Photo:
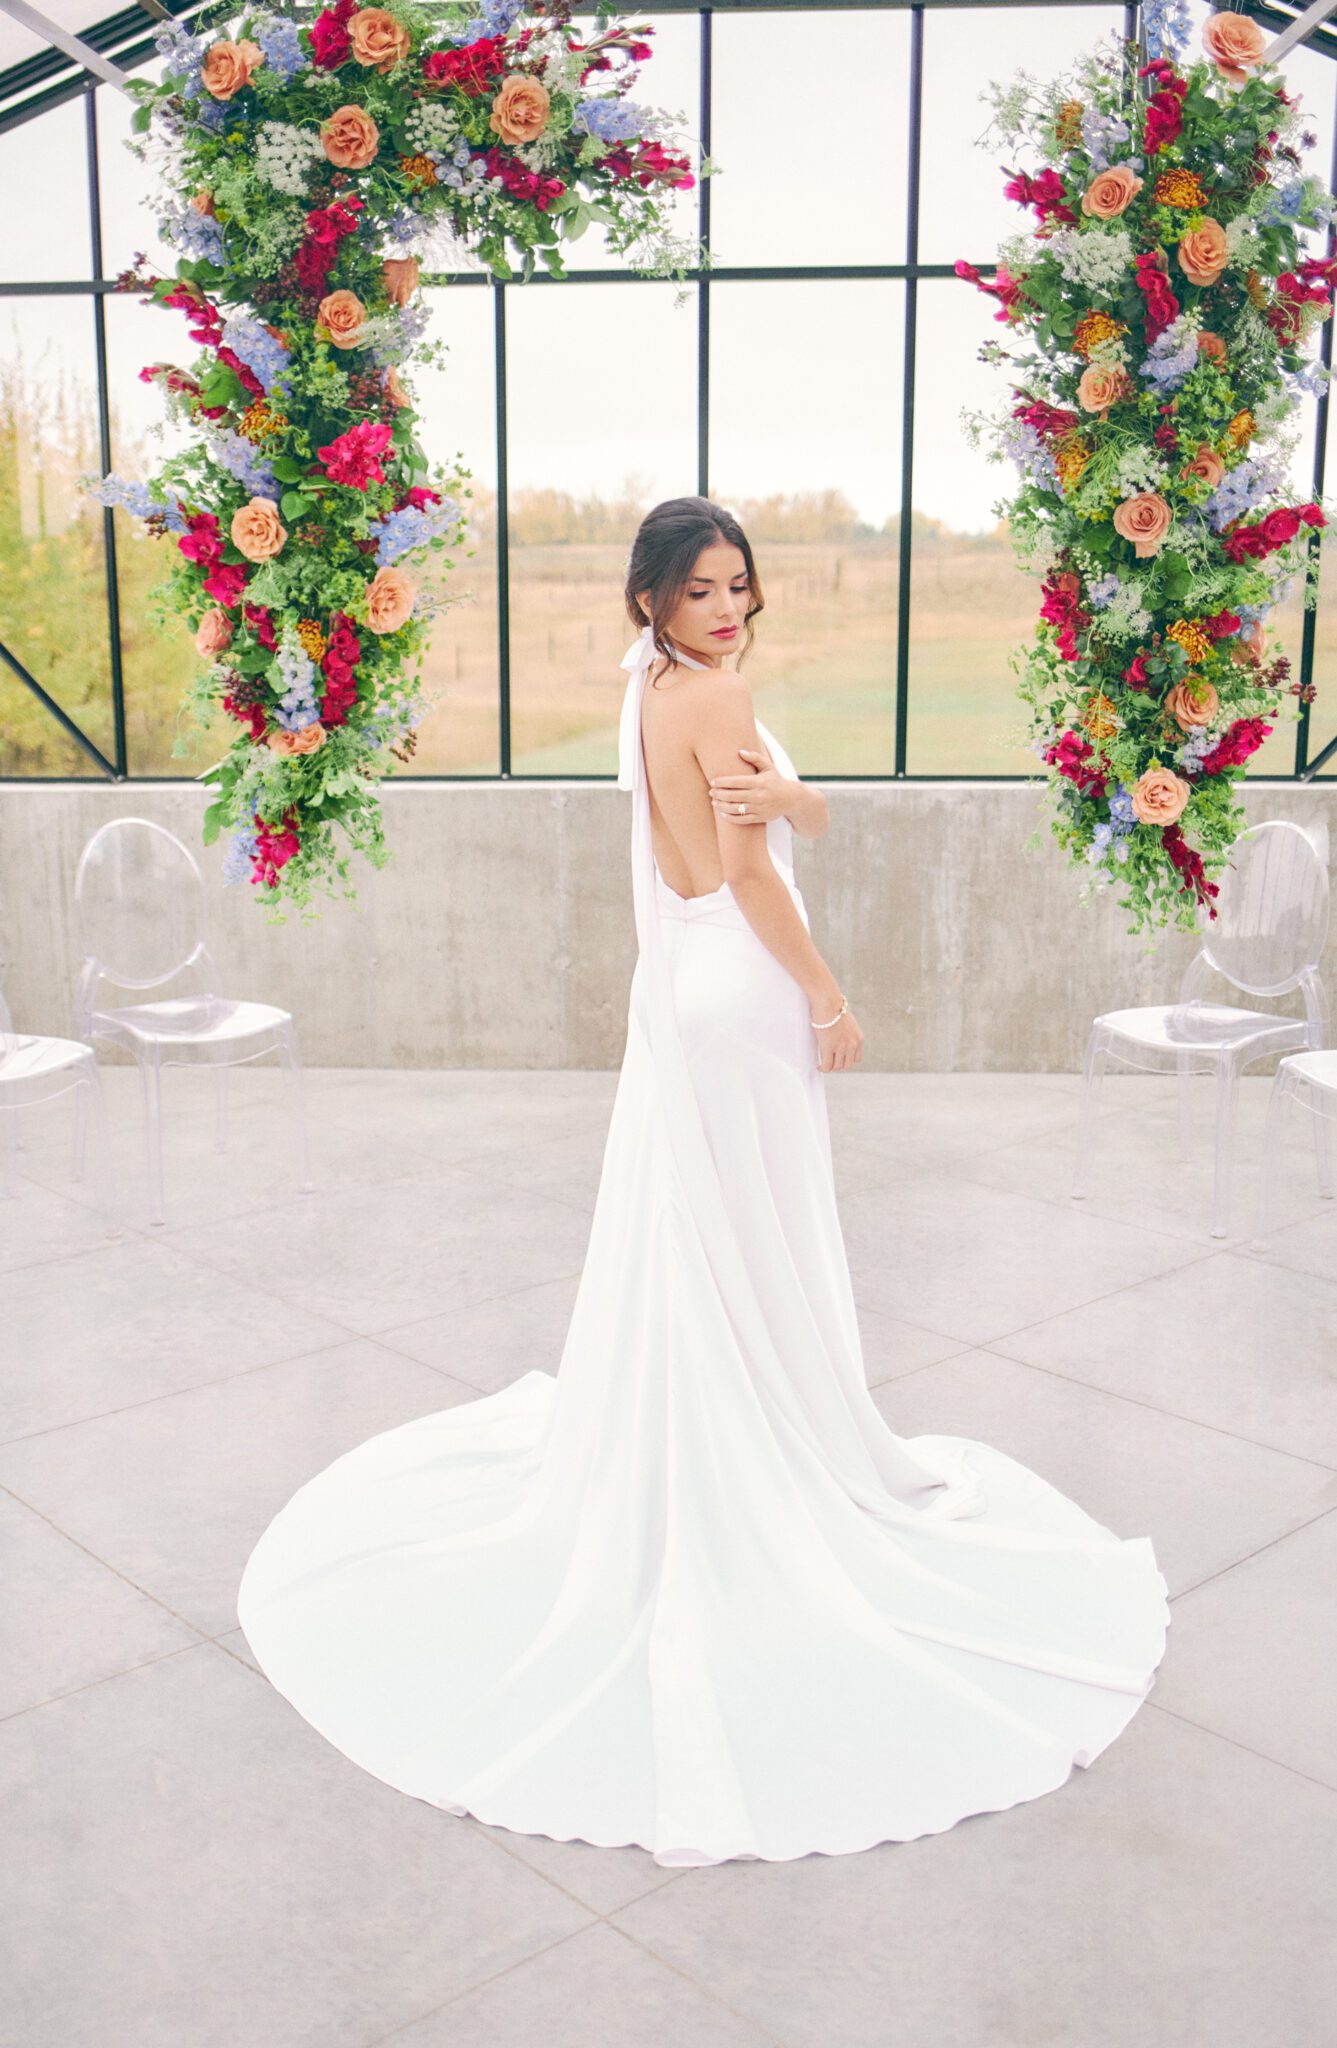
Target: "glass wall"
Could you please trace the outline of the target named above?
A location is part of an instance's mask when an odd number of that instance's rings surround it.
[[[429,777],[609,777],[615,769],[626,555],[639,517],[661,497],[705,491],[739,512],[753,542],[766,603],[748,668],[758,709],[809,776],[1026,779],[1037,773],[1008,655],[1033,629],[1038,593],[1015,566],[999,510],[1013,479],[967,442],[961,414],[996,404],[1002,373],[978,361],[981,342],[998,335],[986,301],[954,278],[958,256],[984,266],[1022,217],[1005,201],[981,93],[991,79],[1057,71],[1103,34],[1135,25],[1138,9],[1103,0],[690,5],[657,0],[644,96],[680,114],[720,169],[678,203],[682,233],[702,232],[712,264],[683,287],[632,276],[593,230],[572,249],[569,279],[498,287],[482,275],[431,288],[433,331],[447,352],[415,379],[428,449],[469,469],[470,538],[447,580],[424,675],[433,707],[419,729],[412,773]],[[136,521],[91,507],[77,481],[104,464],[141,476],[168,446],[157,394],[138,369],[181,348],[180,321],[111,288],[137,252],[170,265],[127,140],[130,108],[115,91],[71,89],[20,126],[0,98],[0,164],[10,193],[41,190],[41,209],[11,204],[0,224],[0,777],[196,776],[231,737],[222,718],[183,756],[172,753],[193,655],[187,633],[153,611],[161,554]],[[1328,561],[1316,615],[1294,591],[1278,615],[1296,680],[1318,691],[1301,725],[1283,724],[1249,764],[1254,775],[1337,774],[1337,570]],[[1286,60],[1318,144],[1308,163],[1326,176],[1333,157],[1337,36]],[[1327,404],[1313,406],[1295,460],[1296,490],[1308,497],[1337,472]],[[839,123],[812,118],[839,80]]]

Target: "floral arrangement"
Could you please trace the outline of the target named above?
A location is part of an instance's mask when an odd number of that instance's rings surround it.
[[[643,270],[680,277],[701,251],[669,233],[671,193],[695,182],[668,118],[630,97],[653,31],[605,20],[584,41],[571,32],[568,4],[525,9],[524,0],[487,0],[435,9],[334,0],[305,27],[283,12],[227,10],[228,34],[191,34],[174,24],[158,38],[166,75],[138,86],[137,152],[165,176],[164,235],[179,253],[175,277],[149,277],[141,258],[120,284],[184,315],[201,354],[189,369],[158,362],[142,370],[191,430],[191,444],[145,484],[111,475],[96,487],[102,504],[124,506],[174,543],[162,611],[188,620],[205,667],[189,701],[198,715],[220,706],[240,728],[226,756],[200,778],[216,787],[203,826],[206,842],[231,829],[225,877],[249,880],[276,922],[281,898],[303,906],[338,877],[353,897],[335,828],[378,867],[388,860],[377,793],[378,778],[411,756],[425,706],[417,668],[440,597],[422,567],[446,569],[465,534],[466,471],[432,471],[415,436],[414,395],[403,366],[430,358],[422,266],[436,255],[482,262],[498,277],[562,271],[561,247],[600,219],[610,244]]]
[[[961,261],[956,272],[995,298],[1011,341],[985,344],[984,359],[1008,365],[1011,396],[1000,417],[968,423],[1021,473],[1015,499],[1003,506],[1020,562],[1043,579],[1039,627],[1015,663],[1031,718],[1030,744],[1049,770],[1050,829],[1094,887],[1120,882],[1131,931],[1212,917],[1229,846],[1246,823],[1236,795],[1245,763],[1284,715],[1299,717],[1301,690],[1264,623],[1296,575],[1314,603],[1321,505],[1297,502],[1288,474],[1298,407],[1327,377],[1306,346],[1330,310],[1337,262],[1302,252],[1301,230],[1329,229],[1337,209],[1321,181],[1302,172],[1303,116],[1265,61],[1264,36],[1247,16],[1218,12],[1204,23],[1202,57],[1186,61],[1187,11],[1181,4],[1146,9],[1147,57],[1116,38],[1050,89],[1025,79],[993,92],[995,121],[1007,142],[1032,146],[1041,166],[1008,172],[1007,194],[1036,215],[1034,232],[1004,243],[992,281]]]

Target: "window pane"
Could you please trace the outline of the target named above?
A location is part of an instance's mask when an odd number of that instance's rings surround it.
[[[434,578],[450,602],[437,616],[423,670],[425,691],[441,700],[416,729],[417,746],[411,770],[397,769],[395,773],[495,775],[500,763],[496,538],[496,465],[493,288],[465,285],[433,289],[428,296],[433,318],[429,338],[444,340],[449,351],[442,363],[409,373],[420,408],[419,436],[431,460],[449,463],[458,453],[471,471],[470,535],[449,573]]]
[[[509,415],[512,765],[517,773],[614,773],[622,689],[618,664],[634,634],[622,601],[626,559],[640,518],[653,504],[696,488],[696,291],[679,307],[672,284],[523,285],[506,290]]]
[[[80,478],[99,471],[90,301],[81,299],[17,300],[0,301],[0,640],[109,759],[114,756],[102,514],[80,489]],[[47,709],[25,687],[15,696],[8,686],[0,749],[0,773],[98,775],[96,764],[70,743]]]
[[[972,146],[984,135],[992,114],[979,95],[993,81],[1009,81],[1020,69],[1048,82],[1112,31],[1123,32],[1123,7],[983,6],[927,10],[925,17],[920,229],[919,255],[925,263],[951,262],[961,257],[980,263],[990,260],[1000,238],[1024,232],[1030,215],[1004,197],[1001,145]]]
[[[766,604],[748,666],[757,712],[791,754],[799,774],[893,773],[904,286],[863,280],[716,284],[711,291],[710,494],[739,513],[753,545]]]
[[[0,136],[0,187],[7,199],[0,213],[0,279],[17,282],[88,278],[92,273],[85,115],[82,100],[56,106]],[[33,195],[40,195],[40,204],[32,203]]]
[[[1026,749],[1027,708],[1016,695],[1016,681],[1007,664],[1010,650],[1030,635],[1038,612],[1039,586],[1015,566],[1012,549],[994,507],[1016,484],[1012,467],[991,465],[964,437],[962,410],[995,409],[1005,394],[1004,372],[976,360],[981,341],[996,331],[986,301],[958,280],[921,282],[918,312],[907,768],[912,775],[1031,774],[1035,759]]]
[[[154,538],[142,521],[119,509],[115,516],[122,662],[129,772],[137,776],[194,776],[223,752],[234,736],[235,722],[220,711],[202,734],[193,720],[181,720],[181,737],[190,743],[190,752],[173,756],[179,708],[198,666],[188,628],[172,616],[159,626],[151,597],[170,569],[174,544],[170,537]],[[141,481],[192,438],[182,426],[170,422],[160,388],[140,381],[139,369],[157,361],[189,363],[196,354],[181,313],[142,304],[136,296],[112,295],[105,299],[113,468],[120,475]]]
[[[97,90],[98,161],[104,275],[114,277],[130,266],[135,253],[144,252],[152,269],[174,275],[179,253],[157,235],[156,174],[132,155],[128,147],[134,103],[114,88],[102,87]],[[135,75],[157,78],[163,69],[160,60]]]
[[[909,17],[905,9],[716,15],[713,25],[712,157],[722,168],[711,184],[712,254],[721,265],[886,263],[904,261],[908,116]],[[814,107],[839,79],[839,130],[823,137],[813,126]]]
[[[696,15],[635,15],[634,22],[652,27],[651,45],[654,55],[640,68],[635,101],[673,116],[688,154],[695,160],[699,154],[700,30]],[[561,245],[567,269],[627,269],[627,256],[608,251],[604,229],[596,222],[576,241]],[[671,194],[671,234],[685,238],[698,235],[698,183],[691,188]],[[592,17],[580,17],[573,26],[582,41],[596,31]],[[605,89],[611,74],[594,73],[588,83],[592,89]]]

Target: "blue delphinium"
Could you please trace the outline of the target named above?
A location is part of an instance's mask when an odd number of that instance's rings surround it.
[[[1139,367],[1139,374],[1154,386],[1158,393],[1165,394],[1176,390],[1198,364],[1197,327],[1187,316],[1179,316],[1150,346]]]
[[[1091,607],[1098,612],[1105,609],[1120,589],[1120,580],[1117,574],[1111,573],[1088,585],[1086,594]]]
[[[1173,60],[1182,56],[1187,46],[1191,30],[1189,0],[1143,0],[1141,19],[1149,58],[1153,59],[1165,56]]]
[[[151,496],[150,487],[145,483],[124,478],[111,472],[96,484],[89,486],[89,495],[105,508],[120,507],[140,518],[147,518],[166,509]]]
[[[406,506],[387,515],[379,527],[379,541],[375,558],[378,566],[389,566],[410,552],[426,545],[433,539],[453,526],[458,518],[458,506],[454,500],[445,498],[438,505],[421,508]]]
[[[182,96],[191,99],[203,97],[202,63],[210,38],[190,36],[178,23],[162,28],[155,39],[155,49],[166,61],[167,75],[183,77]]]
[[[253,496],[261,496],[276,500],[280,493],[271,464],[257,454],[251,443],[243,436],[229,429],[215,429],[210,438],[211,451],[238,483]]]
[[[253,827],[246,827],[236,832],[231,839],[224,856],[222,871],[222,880],[225,885],[235,885],[249,878],[252,858],[257,842],[257,833]]]
[[[1248,457],[1229,472],[1202,507],[1214,530],[1219,533],[1283,487],[1286,477],[1284,465],[1276,456]]]
[[[222,225],[212,216],[199,214],[193,207],[186,207],[178,214],[163,217],[158,224],[163,237],[188,258],[222,265],[224,255]]]
[[[273,715],[277,723],[289,731],[296,732],[315,722],[319,715],[315,700],[314,665],[289,628],[281,644],[277,659],[280,676],[285,686],[285,693]]]
[[[644,134],[651,117],[645,109],[628,100],[615,98],[596,98],[585,101],[577,107],[571,122],[573,132],[586,132],[607,143],[614,143]]]
[[[482,38],[506,34],[527,5],[529,0],[479,0],[479,11],[463,24],[448,32],[451,41],[456,44],[467,44]]]
[[[310,60],[300,41],[297,27],[292,21],[279,17],[272,17],[262,22],[256,31],[256,41],[263,53],[267,66],[282,82],[287,83],[301,70],[307,67]]]
[[[222,341],[252,372],[269,395],[281,388],[283,375],[290,361],[289,351],[273,336],[262,322],[240,315],[233,315],[224,322]]]

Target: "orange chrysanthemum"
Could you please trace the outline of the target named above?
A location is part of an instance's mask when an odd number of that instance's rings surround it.
[[[1078,352],[1088,359],[1102,343],[1113,340],[1127,331],[1126,327],[1106,313],[1093,311],[1086,314],[1077,324],[1074,337],[1074,344]]]
[[[1090,445],[1079,438],[1071,438],[1063,443],[1055,453],[1055,462],[1062,488],[1066,493],[1076,487],[1091,457],[1092,451]]]
[[[1232,419],[1227,430],[1227,438],[1236,447],[1244,447],[1253,436],[1256,430],[1256,423],[1253,413],[1245,408]]]
[[[1206,205],[1208,196],[1197,174],[1181,167],[1164,171],[1157,180],[1153,195],[1155,203],[1191,211]]]
[[[1119,722],[1113,701],[1101,691],[1089,700],[1078,721],[1093,740],[1101,741],[1113,737],[1119,729]]]
[[[1076,148],[1082,141],[1082,105],[1080,101],[1073,100],[1061,103],[1055,129],[1057,143],[1064,149]]]
[[[1180,619],[1168,628],[1167,637],[1177,643],[1184,651],[1190,661],[1199,663],[1211,653],[1212,641],[1203,629],[1200,621]]]
[[[296,635],[308,657],[314,662],[319,662],[323,657],[327,648],[327,638],[316,621],[304,618],[296,626]]]
[[[424,189],[428,189],[438,184],[437,169],[428,157],[420,156],[402,156],[399,160],[399,170],[412,183]]]
[[[243,436],[257,445],[269,439],[277,437],[288,425],[287,418],[264,399],[255,399],[240,418],[238,430]]]

